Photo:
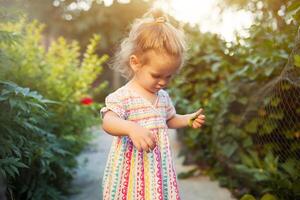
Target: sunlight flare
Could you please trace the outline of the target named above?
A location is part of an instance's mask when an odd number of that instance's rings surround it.
[[[203,1],[191,0],[158,0],[154,2],[154,7],[160,7],[178,20],[189,23],[192,25],[199,25],[201,31],[206,32],[211,32],[216,33],[221,35],[225,40],[230,41],[234,39],[235,31],[244,36],[248,35],[244,29],[250,27],[253,21],[251,13],[243,10],[239,10],[227,9],[222,13],[220,13],[220,8],[217,6],[218,0]]]

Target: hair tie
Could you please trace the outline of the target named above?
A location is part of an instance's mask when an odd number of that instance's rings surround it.
[[[159,17],[155,19],[155,22],[158,23],[165,23],[166,22],[166,18],[164,17]]]

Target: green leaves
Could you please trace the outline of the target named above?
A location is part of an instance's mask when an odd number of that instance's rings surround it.
[[[248,30],[248,37],[236,36],[236,42],[229,43],[224,41],[216,35],[207,33],[199,33],[197,28],[186,27],[191,46],[186,66],[182,70],[178,81],[174,81],[170,91],[175,100],[178,113],[189,113],[197,106],[196,102],[203,107],[206,115],[206,125],[200,130],[198,135],[193,134],[192,130],[186,130],[181,139],[185,145],[186,159],[202,166],[209,165],[215,177],[220,177],[221,182],[233,189],[237,196],[242,196],[241,191],[250,191],[257,195],[268,192],[272,192],[283,199],[298,199],[299,195],[291,183],[299,184],[299,179],[295,179],[300,169],[295,167],[295,171],[291,171],[293,165],[288,164],[286,171],[283,167],[286,161],[290,159],[296,162],[300,147],[298,142],[299,136],[299,78],[300,57],[298,53],[299,49],[299,41],[294,42],[299,24],[296,20],[298,13],[299,2],[295,0],[289,1],[261,1],[263,9],[257,7],[257,1],[250,1],[246,2],[246,9],[256,12],[254,23]],[[293,13],[293,19],[285,20],[285,11]],[[233,179],[237,184],[233,186]]]
[[[266,193],[268,194],[264,194],[260,199],[261,200],[277,200],[277,198],[273,195]],[[245,194],[240,200],[255,200],[257,199],[253,196],[249,194]]]
[[[238,145],[234,142],[229,143],[229,142],[221,146],[220,147],[221,152],[227,157],[230,158],[233,154],[238,148]]]
[[[300,20],[300,2],[295,0],[291,0],[289,5],[287,9],[286,17],[285,17],[287,20],[294,19],[294,20],[299,22]]]
[[[294,55],[294,63],[296,67],[300,67],[300,55]]]
[[[8,178],[10,176],[14,178],[15,178],[17,174],[19,177],[19,169],[17,168],[29,168],[28,166],[21,162],[20,163],[20,158],[8,157],[9,158],[1,159],[0,160],[0,176],[5,177],[3,178]]]
[[[181,179],[185,179],[190,177],[194,175],[199,169],[197,168],[193,168],[195,169],[192,169],[186,172],[182,172],[177,175],[178,178]]]
[[[30,21],[25,18],[10,22],[0,21],[0,111],[0,167],[2,174],[6,175],[10,192],[22,199],[61,199],[61,193],[67,191],[67,187],[72,174],[71,169],[76,166],[75,154],[81,150],[88,140],[84,136],[87,127],[99,122],[99,110],[100,104],[96,103],[89,106],[81,106],[81,99],[94,94],[101,94],[106,85],[101,83],[96,89],[92,85],[102,72],[102,64],[108,60],[108,55],[98,56],[98,46],[101,38],[97,35],[91,38],[86,51],[82,51],[77,41],[69,42],[61,37],[52,41],[46,45],[42,32],[45,26],[35,21]],[[23,168],[21,164],[27,165],[31,169]],[[16,160],[5,160],[10,157]],[[84,52],[83,57],[80,52]]]
[[[239,200],[256,200],[256,198],[251,195],[247,194],[246,194]]]
[[[70,164],[67,163],[73,160],[73,155],[62,145],[66,142],[60,139],[53,134],[51,126],[47,122],[50,114],[46,105],[47,100],[42,97],[39,93],[31,91],[29,88],[23,88],[12,82],[0,81],[0,110],[5,112],[0,112],[0,176],[5,178],[8,183],[8,190],[14,190],[14,195],[23,195],[22,193],[26,192],[30,199],[47,199],[48,189],[53,191],[53,196],[56,192],[58,196],[48,197],[51,199],[58,199],[61,188],[59,183],[64,183],[71,174]],[[33,186],[37,182],[44,183],[38,187],[29,187],[24,190],[24,185]],[[38,192],[40,197],[31,197]],[[55,188],[51,185],[57,181]],[[11,185],[15,186],[12,189]],[[46,190],[41,190],[42,187]]]
[[[276,200],[278,199],[274,196],[270,194],[267,194],[263,195],[264,196],[260,199],[263,200]]]
[[[258,119],[254,118],[255,119],[251,119],[251,121],[246,124],[245,129],[248,133],[257,133],[258,129],[257,130],[259,123]]]

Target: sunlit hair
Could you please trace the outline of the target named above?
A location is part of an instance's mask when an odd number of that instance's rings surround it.
[[[142,64],[146,63],[148,59],[143,54],[150,50],[153,50],[157,53],[165,53],[171,56],[180,57],[181,59],[180,67],[182,67],[185,59],[186,44],[184,35],[182,31],[176,28],[168,22],[167,16],[160,10],[156,9],[157,10],[151,10],[147,13],[141,18],[135,20],[131,27],[128,37],[127,37],[122,40],[119,48],[115,55],[115,56],[110,65],[111,68],[115,70],[120,72],[126,79],[132,78],[134,74],[132,70],[129,65],[129,59],[132,54],[138,55],[142,59]]]

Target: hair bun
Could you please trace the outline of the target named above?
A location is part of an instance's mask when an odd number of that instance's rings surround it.
[[[158,17],[160,18],[156,18],[155,21],[155,22],[160,23],[165,23],[167,21],[165,17]]]
[[[158,9],[153,9],[151,12],[153,17],[156,19],[161,17],[165,17],[163,16],[165,15],[162,9],[160,9],[156,8]]]
[[[165,13],[162,9],[156,8],[151,10],[150,10],[149,14],[151,14],[155,21],[155,22],[160,23],[164,23],[168,21],[167,15]]]

